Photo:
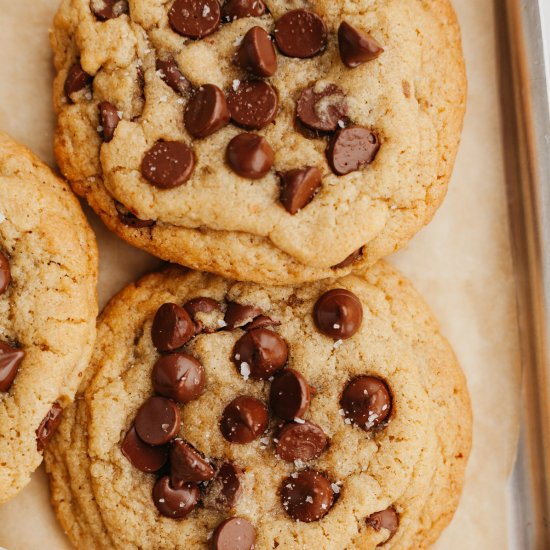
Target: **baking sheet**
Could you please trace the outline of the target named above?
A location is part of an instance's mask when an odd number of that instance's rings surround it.
[[[507,517],[508,478],[514,458],[518,432],[519,364],[514,282],[509,241],[503,164],[492,0],[454,0],[461,22],[470,83],[468,112],[462,146],[448,197],[432,224],[417,236],[407,249],[390,259],[413,280],[441,321],[443,333],[451,340],[467,375],[474,405],[474,446],[461,505],[453,522],[436,545],[440,549],[499,550],[508,548]],[[0,0],[0,128],[26,144],[52,165],[51,137],[53,128],[50,87],[51,65],[47,33],[59,0]],[[51,511],[45,474],[39,469],[28,487],[15,499],[0,508],[0,545],[8,550],[69,549],[68,544]],[[159,264],[155,259],[126,245],[106,231],[94,215],[86,210],[97,234],[100,250],[100,297],[101,305],[128,282]]]

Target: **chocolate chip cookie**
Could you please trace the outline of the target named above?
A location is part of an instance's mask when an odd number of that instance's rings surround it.
[[[5,502],[29,482],[31,474],[42,461],[42,454],[61,419],[63,410],[74,397],[83,370],[88,364],[95,338],[97,259],[95,239],[71,190],[28,150],[0,132],[0,503]]]
[[[303,286],[264,287],[173,268],[144,278],[115,297],[100,318],[96,350],[74,405],[65,411],[61,425],[45,454],[54,503],[60,521],[76,548],[294,549],[368,549],[384,544],[389,548],[423,548],[433,542],[451,519],[459,501],[471,440],[470,401],[462,372],[430,312],[408,282],[386,264],[378,263],[366,272]]]
[[[56,71],[54,94],[58,123],[55,145],[58,163],[78,194],[84,196],[110,229],[131,243],[169,261],[232,278],[268,284],[292,284],[343,275],[370,265],[402,246],[431,219],[444,198],[456,153],[464,114],[466,82],[457,22],[449,0],[389,0],[384,2],[329,0],[189,0],[151,1],[63,0],[54,24],[52,38]]]

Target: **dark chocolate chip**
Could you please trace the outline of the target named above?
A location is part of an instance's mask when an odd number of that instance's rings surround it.
[[[364,63],[378,58],[384,51],[378,42],[371,36],[367,33],[356,28],[346,22],[342,22],[338,31],[338,39],[341,58],[344,64],[350,68],[354,68]]]
[[[150,227],[157,223],[153,220],[143,220],[139,218],[122,204],[115,200],[115,206],[120,221],[125,225],[132,228],[139,229],[143,228]]]
[[[226,462],[221,465],[218,470],[215,477],[207,486],[204,498],[204,503],[206,507],[215,509],[221,511],[229,510],[235,507],[243,492],[242,482],[243,474],[243,470],[236,465],[230,462]]]
[[[113,139],[115,131],[120,121],[120,117],[115,106],[108,102],[101,102],[98,107],[99,109],[100,123],[102,130],[103,141],[107,143]]]
[[[233,170],[242,177],[250,179],[261,179],[270,171],[273,165],[275,158],[273,150],[265,138],[256,134],[249,133],[245,133],[237,136],[231,140],[227,148],[227,160]]]
[[[156,68],[160,76],[165,83],[177,93],[183,96],[191,90],[191,85],[181,72],[177,63],[173,57],[169,57],[163,60],[159,58],[156,63]]]
[[[169,21],[172,28],[175,32],[183,36],[195,39],[201,39],[215,32],[219,27],[221,20],[221,14],[220,5],[218,0],[176,0],[169,11]]]
[[[169,476],[164,476],[159,479],[154,486],[153,491],[153,501],[160,514],[166,517],[174,519],[180,519],[185,517],[194,510],[200,498],[200,492],[198,486],[192,483],[186,484],[179,488],[172,488]]]
[[[348,106],[345,94],[342,89],[332,83],[323,87],[313,86],[303,91],[297,103],[297,109],[296,114],[301,123],[313,130],[324,132],[332,132],[336,131],[341,123],[346,119],[348,111]]]
[[[380,144],[377,135],[366,128],[356,126],[352,126],[338,131],[333,137],[327,149],[327,157],[330,167],[336,175],[345,175],[358,170],[373,162],[380,148]]]
[[[224,520],[215,530],[211,542],[211,550],[254,550],[256,541],[256,530],[252,524],[246,519],[238,517],[234,517]]]
[[[288,12],[277,21],[275,27],[275,38],[278,46],[283,54],[290,57],[303,58],[308,58],[314,56],[322,51],[326,47],[327,41],[327,29],[323,20],[315,13],[302,9],[296,9]]]
[[[228,0],[224,5],[222,10],[223,18],[228,21],[232,21],[240,18],[251,17],[261,17],[266,11],[266,6],[262,0]]]
[[[310,387],[303,375],[293,369],[287,368],[280,374],[275,379],[271,385],[270,392],[270,406],[273,412],[280,418],[284,420],[293,420],[296,418],[302,418],[307,410],[311,399],[311,392]]]
[[[302,169],[294,169],[280,174],[281,182],[281,188],[280,201],[288,212],[293,215],[310,203],[318,190],[321,186],[322,182],[322,175],[319,169],[315,167],[307,167]]]
[[[144,156],[141,166],[141,171],[144,178],[152,184],[161,189],[170,189],[183,185],[191,176],[195,166],[195,158],[192,149],[186,144],[182,142],[159,141]]]
[[[210,84],[206,84],[200,88],[189,103],[185,113],[185,124],[186,128],[191,135],[197,138],[204,138],[213,134],[229,123],[231,117],[224,93],[217,86]]]
[[[387,385],[380,379],[370,376],[361,376],[351,381],[344,390],[340,402],[345,418],[366,431],[370,431],[386,421],[391,412],[392,404],[391,396]]]
[[[269,77],[274,75],[277,69],[277,57],[274,45],[268,34],[263,28],[257,26],[250,29],[245,35],[238,49],[234,60],[236,65],[246,70],[259,77]]]
[[[224,320],[226,324],[226,330],[232,330],[241,327],[253,321],[257,317],[262,314],[262,310],[258,306],[241,304],[234,302],[228,302]]]
[[[249,375],[251,379],[260,380],[267,380],[286,365],[288,357],[288,347],[285,341],[274,331],[263,328],[259,328],[246,333],[236,342],[233,352],[233,360],[238,370],[245,378]]]
[[[290,517],[296,520],[308,523],[320,520],[329,512],[333,504],[334,498],[334,492],[331,486],[331,482],[323,475],[315,471],[307,470],[293,475],[285,479],[281,491],[282,503],[283,507]]]
[[[158,350],[164,352],[171,352],[176,350],[186,344],[195,334],[195,326],[189,315],[184,308],[172,303],[166,303],[159,308],[154,318],[151,331],[153,343]]]
[[[366,524],[378,532],[382,529],[388,530],[390,534],[388,538],[385,542],[388,542],[395,534],[399,526],[399,517],[393,506],[382,511],[374,513],[366,519]]]
[[[221,303],[211,298],[205,297],[199,297],[187,301],[184,305],[184,309],[187,311],[191,318],[193,318],[199,313],[210,313],[214,311],[221,311]]]
[[[4,293],[7,289],[11,282],[11,271],[9,262],[6,256],[0,252],[0,295]]]
[[[12,347],[5,343],[0,342],[0,392],[7,392],[13,383],[25,354],[23,350]]]
[[[314,317],[315,323],[320,332],[336,340],[350,338],[358,331],[361,326],[363,317],[363,309],[360,301],[354,293],[344,289],[334,289],[325,293],[319,298],[314,307]]]
[[[209,463],[194,449],[189,445],[179,440],[175,440],[172,444],[170,452],[170,468],[171,484],[174,488],[178,488],[187,483],[201,483],[212,479],[215,475],[215,471]]]
[[[247,129],[259,130],[265,127],[275,119],[278,108],[278,97],[276,92],[272,86],[266,82],[261,80],[240,82],[234,89],[230,91],[227,97],[227,101],[231,115],[234,123]]]
[[[40,453],[45,449],[61,423],[63,410],[59,403],[55,402],[52,406],[50,410],[40,424],[36,432],[37,449]]]
[[[153,473],[162,469],[168,461],[168,446],[159,446],[155,447],[148,445],[141,440],[136,431],[133,425],[126,435],[122,444],[121,449],[123,454],[134,467],[143,472],[148,473]]]
[[[128,13],[128,2],[125,0],[91,0],[91,7],[92,11],[97,18],[102,21],[110,19],[116,18],[123,14]]]
[[[252,321],[244,326],[245,331],[251,331],[260,328],[266,328],[278,326],[281,324],[280,321],[276,321],[269,317],[264,315],[260,315]]]
[[[332,267],[332,269],[340,269],[351,266],[362,258],[363,254],[363,247],[351,253],[348,257],[338,264]]]
[[[138,435],[144,442],[150,445],[155,446],[165,445],[178,434],[181,424],[181,419],[178,407],[173,401],[163,397],[153,396],[148,399],[140,408],[135,419],[135,428]]]
[[[177,353],[161,357],[154,365],[152,373],[152,378],[153,386],[156,392],[163,396],[171,399],[178,403],[184,404],[196,399],[202,394],[205,384],[205,374],[203,366],[192,356],[182,353]]]
[[[240,396],[231,402],[224,410],[220,424],[221,433],[227,441],[239,444],[247,444],[261,437],[267,428],[269,420],[269,416],[267,408],[264,403],[252,397],[246,396]]]
[[[93,77],[84,71],[78,62],[71,66],[67,74],[64,86],[64,92],[67,98],[71,100],[71,95],[82,90],[91,84],[93,80]]]
[[[328,443],[328,439],[323,430],[317,425],[307,421],[302,421],[302,423],[293,422],[286,425],[278,431],[276,438],[276,453],[284,460],[288,462],[300,461],[305,462],[313,460],[319,457],[325,449]]]

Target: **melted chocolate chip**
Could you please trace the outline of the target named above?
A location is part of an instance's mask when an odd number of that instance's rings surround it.
[[[125,0],[91,0],[91,7],[92,11],[97,18],[102,21],[110,19],[116,18],[123,14],[128,13],[128,2]]]
[[[192,150],[189,146],[182,142],[166,142],[162,141],[156,143],[144,156],[141,166],[141,173],[146,180],[155,186],[162,189],[171,189],[183,185],[192,175],[195,165],[195,158]]]
[[[178,434],[181,423],[181,419],[179,410],[176,404],[172,401],[163,397],[154,396],[149,398],[140,408],[135,419],[135,428],[138,435],[145,443],[154,446],[160,446],[166,444]]]
[[[84,71],[78,62],[71,66],[67,74],[64,86],[64,92],[67,98],[72,101],[71,95],[78,92],[92,84],[93,77]]]
[[[267,380],[286,365],[288,357],[288,347],[286,343],[276,332],[262,328],[245,333],[237,342],[234,348],[232,358],[240,373],[253,379],[258,380]]]
[[[183,36],[195,39],[201,39],[215,32],[219,27],[221,20],[221,14],[219,0],[176,0],[172,6],[168,14],[170,25],[175,32]]]
[[[229,510],[235,507],[242,494],[243,489],[242,485],[243,471],[240,467],[230,462],[226,462],[221,465],[214,479],[208,484],[204,499],[204,503],[206,507],[215,509],[221,511]]]
[[[325,24],[321,18],[315,13],[302,9],[296,9],[288,12],[284,15],[276,22],[275,31],[275,38],[278,46],[283,54],[290,57],[303,58],[308,58],[314,56],[322,51],[326,47],[327,41],[327,29]]]
[[[187,483],[201,483],[212,479],[215,475],[215,471],[209,463],[197,451],[187,444],[182,441],[177,440],[172,443],[170,454],[170,462],[171,484],[174,488],[178,488]]]
[[[151,331],[153,343],[158,350],[164,352],[171,352],[176,350],[186,344],[195,335],[195,327],[193,322],[186,311],[181,307],[176,304],[170,303],[166,303],[159,308],[154,318]]]
[[[101,102],[98,107],[99,109],[100,123],[102,130],[103,141],[107,143],[113,139],[115,131],[120,121],[120,117],[115,106],[108,102]]]
[[[182,353],[166,355],[162,357],[155,363],[152,373],[152,378],[153,386],[156,392],[163,396],[171,399],[178,403],[187,403],[196,399],[202,394],[205,384],[205,374],[203,366],[192,356]]]
[[[24,351],[20,349],[14,348],[7,344],[0,342],[0,392],[7,392],[11,387],[25,355]]]
[[[333,137],[327,149],[327,158],[332,171],[337,175],[342,176],[361,169],[365,166],[373,162],[380,148],[380,144],[377,135],[365,128],[357,126],[352,126],[338,131]]]
[[[115,200],[115,206],[120,221],[125,225],[136,229],[140,229],[153,226],[157,223],[153,220],[143,220],[137,217],[134,213],[129,210],[121,203]]]
[[[351,337],[358,331],[361,326],[363,317],[363,310],[361,302],[352,292],[344,289],[334,289],[325,293],[319,298],[314,307],[314,318],[316,325],[320,332],[336,340],[341,339],[343,340]]]
[[[246,33],[236,54],[234,61],[236,65],[246,70],[259,77],[269,77],[274,75],[277,69],[277,57],[275,48],[268,34],[263,28],[257,26],[252,28]]]
[[[346,22],[342,22],[338,31],[338,37],[340,53],[343,63],[350,68],[354,68],[363,63],[376,59],[382,54],[384,50],[376,40],[367,33],[356,28]]]
[[[366,519],[366,524],[378,532],[382,529],[388,530],[390,534],[388,538],[385,542],[388,542],[395,534],[399,526],[399,517],[393,506],[382,511],[374,513]]]
[[[211,546],[211,550],[254,550],[256,541],[256,531],[253,525],[247,519],[236,517],[232,517],[222,522],[216,529],[212,537]]]
[[[267,407],[260,400],[247,396],[240,396],[231,402],[224,410],[220,424],[222,434],[226,440],[232,443],[243,444],[249,443],[259,438],[267,429],[269,418]]]
[[[241,327],[253,321],[257,317],[262,314],[262,309],[256,306],[240,304],[235,302],[228,302],[227,308],[224,319],[226,324],[226,330],[232,330]]]
[[[363,247],[351,253],[348,257],[338,264],[332,267],[332,269],[340,269],[351,266],[362,258],[363,254]]]
[[[293,215],[306,206],[312,201],[322,182],[322,175],[319,169],[315,167],[308,167],[301,169],[295,169],[280,174],[281,182],[281,190],[280,201],[288,212]]]
[[[328,438],[320,427],[310,422],[305,421],[302,423],[293,422],[285,425],[277,434],[276,453],[284,460],[288,462],[293,462],[297,460],[305,462],[318,458],[325,449],[328,443]]]
[[[173,57],[168,58],[163,60],[159,58],[156,63],[156,68],[160,76],[165,83],[177,93],[183,96],[191,90],[191,85],[181,72],[177,63]]]
[[[242,177],[250,179],[261,179],[270,171],[273,165],[275,157],[273,150],[265,138],[256,134],[245,133],[237,136],[231,140],[227,148],[227,159],[230,166],[236,173]]]
[[[221,304],[217,301],[213,299],[206,297],[198,297],[188,301],[184,304],[184,308],[193,319],[198,313],[209,313],[221,310]]]
[[[55,402],[52,406],[50,410],[39,426],[35,433],[36,433],[37,448],[39,452],[42,452],[46,447],[52,438],[61,423],[63,410],[59,403]]]
[[[195,509],[200,497],[200,491],[196,484],[186,484],[179,488],[172,488],[169,476],[164,476],[157,481],[153,489],[153,500],[156,507],[161,515],[174,519],[180,519],[185,517]]]
[[[306,470],[289,477],[284,481],[281,491],[282,503],[283,507],[290,517],[296,520],[308,523],[320,520],[329,512],[333,504],[334,498],[334,493],[330,482],[326,477],[319,473],[311,470]]]
[[[240,18],[251,17],[261,17],[266,11],[266,6],[262,0],[228,0],[222,8],[223,18],[227,21],[232,21]]]
[[[148,473],[153,473],[162,469],[168,461],[168,446],[159,446],[155,447],[145,444],[139,437],[133,425],[126,435],[122,444],[121,450],[123,454],[134,467],[143,472]]]
[[[293,369],[287,368],[279,375],[275,379],[271,385],[270,392],[270,406],[273,412],[280,418],[284,420],[293,420],[296,418],[302,418],[307,410],[311,399],[311,389],[305,378],[297,371]]]
[[[201,87],[189,103],[185,113],[185,124],[186,128],[191,135],[197,138],[204,138],[213,134],[229,123],[231,117],[224,93],[216,85],[208,84]]]
[[[260,315],[252,321],[244,326],[245,331],[251,331],[260,328],[265,328],[278,326],[281,324],[280,321],[276,321],[269,317],[264,315]]]
[[[342,89],[333,84],[329,84],[320,89],[315,85],[303,91],[297,103],[297,109],[296,114],[301,123],[312,130],[324,132],[332,132],[336,131],[340,123],[346,119],[348,111],[348,106],[345,94]]]
[[[351,381],[344,390],[340,402],[345,417],[353,423],[366,431],[370,431],[386,421],[391,412],[392,404],[391,396],[387,385],[380,379],[370,376],[361,376]]]
[[[11,271],[9,262],[6,256],[0,252],[0,295],[4,293],[7,289],[11,282]]]
[[[231,114],[234,123],[247,129],[251,129],[258,130],[263,128],[274,120],[278,109],[278,99],[277,94],[271,85],[264,81],[259,80],[242,82],[228,94],[227,101]]]

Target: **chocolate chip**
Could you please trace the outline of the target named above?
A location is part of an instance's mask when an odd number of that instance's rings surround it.
[[[171,485],[177,489],[188,482],[199,483],[207,481],[214,477],[215,471],[212,467],[197,451],[187,444],[182,441],[177,440],[172,443],[170,454],[170,465]]]
[[[13,383],[25,354],[23,350],[11,347],[10,345],[0,342],[0,392],[7,392]]]
[[[242,469],[233,463],[227,462],[221,465],[214,479],[207,486],[204,498],[204,502],[205,506],[221,511],[228,510],[235,507],[242,494],[243,489],[242,484],[242,480],[244,473]]]
[[[338,131],[333,137],[327,149],[327,158],[333,172],[337,175],[345,175],[360,169],[373,162],[380,148],[380,144],[377,135],[365,128],[357,126],[352,126]]]
[[[176,0],[169,11],[169,21],[172,28],[175,32],[183,36],[195,39],[201,39],[215,32],[219,27],[221,20],[221,14],[219,0]]]
[[[279,375],[275,379],[271,385],[270,392],[270,406],[273,412],[280,418],[284,420],[293,420],[296,418],[302,418],[307,410],[311,399],[311,392],[310,387],[303,375],[293,369],[287,368]]]
[[[362,258],[363,254],[363,247],[351,253],[348,257],[338,264],[332,267],[332,269],[339,269],[351,266]]]
[[[177,63],[173,57],[168,57],[166,60],[158,59],[156,63],[156,68],[160,76],[165,83],[177,93],[181,95],[184,95],[190,91],[191,85],[181,72]]]
[[[278,46],[283,54],[290,57],[303,58],[308,58],[314,56],[322,51],[326,47],[327,41],[327,29],[325,24],[321,18],[315,13],[302,9],[297,9],[286,13],[276,22],[275,29],[275,38]]]
[[[276,73],[277,67],[277,57],[275,48],[268,34],[263,28],[257,26],[250,29],[244,37],[235,56],[235,64],[244,69],[259,77],[269,77]]]
[[[213,299],[206,297],[199,297],[187,301],[184,305],[184,309],[187,311],[191,318],[193,318],[199,313],[209,313],[221,310],[221,304],[217,301]]]
[[[330,481],[324,476],[316,471],[306,470],[289,477],[284,481],[281,491],[282,503],[284,509],[293,519],[307,523],[317,521],[324,517],[330,510],[333,504],[334,494]]]
[[[184,404],[196,399],[202,394],[205,384],[205,375],[203,366],[192,356],[182,353],[166,355],[162,357],[155,363],[152,373],[152,378],[153,386],[156,392],[163,396],[171,399],[178,403]]]
[[[242,177],[250,179],[262,179],[270,170],[273,165],[275,157],[273,150],[265,138],[256,134],[245,133],[237,136],[230,141],[227,150],[227,156],[228,162],[233,170]]]
[[[216,85],[208,84],[201,87],[189,103],[185,113],[185,124],[186,128],[191,135],[197,138],[204,138],[213,134],[229,123],[231,117],[224,93]]]
[[[162,141],[156,143],[144,156],[141,166],[141,171],[144,178],[157,187],[163,189],[170,189],[183,185],[191,176],[195,166],[195,159],[192,149],[184,143],[180,142],[166,142]]]
[[[399,517],[394,507],[390,507],[382,511],[374,513],[366,519],[367,525],[377,531],[384,529],[390,532],[388,539],[384,542],[388,542],[395,534],[399,525]]]
[[[323,430],[317,425],[307,421],[300,423],[294,422],[284,425],[278,432],[276,438],[277,442],[276,447],[276,453],[284,460],[288,462],[293,462],[297,460],[305,462],[318,458],[325,449],[328,443],[328,439]]]
[[[223,18],[228,21],[232,21],[240,18],[251,17],[261,17],[266,11],[266,6],[262,0],[228,0],[223,7],[222,14],[223,12]]]
[[[260,315],[252,321],[244,326],[245,331],[251,331],[260,328],[265,328],[278,326],[281,324],[280,321],[276,321],[269,317],[264,315]]]
[[[376,59],[382,54],[384,50],[376,40],[367,33],[356,28],[346,22],[342,22],[338,31],[338,37],[340,53],[343,63],[350,68],[354,68],[366,62]]]
[[[172,488],[169,476],[164,476],[159,479],[154,486],[153,491],[153,500],[156,507],[161,515],[174,519],[180,519],[185,517],[194,510],[200,498],[200,492],[198,486],[190,483],[186,484],[179,488]]]
[[[0,252],[0,295],[4,293],[7,289],[11,282],[11,271],[9,262],[6,256]]]
[[[308,167],[301,169],[295,169],[280,174],[281,182],[281,190],[280,201],[288,212],[293,215],[310,203],[321,185],[322,181],[322,175],[319,169],[315,167]]]
[[[361,376],[351,381],[344,390],[340,402],[345,417],[366,431],[369,431],[383,423],[389,416],[391,412],[392,404],[391,396],[387,385],[379,379],[371,376]]]
[[[115,206],[119,219],[123,224],[133,228],[139,229],[153,226],[156,222],[153,220],[143,220],[139,218],[122,204],[115,200]]]
[[[332,132],[336,131],[340,123],[346,119],[348,111],[348,106],[345,94],[342,89],[333,84],[329,84],[321,88],[319,85],[308,88],[302,92],[297,103],[297,109],[296,113],[298,118],[304,125],[313,130],[324,132]]]
[[[61,423],[63,410],[59,403],[55,402],[52,406],[50,410],[40,424],[35,433],[36,434],[37,448],[39,452],[42,452],[46,447],[52,438]]]
[[[237,342],[234,348],[232,357],[237,368],[242,375],[257,380],[267,380],[286,365],[288,357],[288,347],[286,343],[276,332],[262,328],[245,333]]]
[[[71,66],[67,74],[64,86],[64,92],[67,98],[72,101],[71,95],[80,91],[91,84],[93,80],[93,77],[84,71],[78,62]]]
[[[249,323],[262,314],[262,310],[258,306],[241,304],[234,302],[228,302],[224,320],[225,321],[227,330],[233,330],[236,328],[241,327]]]
[[[123,14],[128,13],[128,2],[124,0],[91,0],[91,8],[96,17],[102,21],[110,19],[116,18]]]
[[[144,442],[150,445],[157,446],[166,444],[178,434],[181,423],[180,413],[176,404],[172,401],[163,397],[154,396],[149,398],[140,408],[135,419],[135,428],[138,435]]]
[[[155,447],[145,444],[139,437],[133,425],[125,436],[121,447],[121,451],[131,464],[140,471],[147,473],[153,473],[162,469],[168,461],[168,446],[159,446]]]
[[[224,410],[220,424],[222,434],[226,440],[232,443],[243,444],[249,443],[262,436],[268,427],[269,417],[267,407],[260,400],[247,396],[240,396],[231,402]]]
[[[181,307],[176,304],[170,303],[166,303],[159,308],[154,318],[151,331],[153,343],[158,350],[164,352],[171,352],[176,350],[186,344],[195,335],[195,327],[193,322],[186,311]]]
[[[222,522],[216,529],[212,537],[211,546],[211,550],[254,550],[256,541],[256,531],[253,525],[247,519],[236,517],[232,517]]]
[[[278,99],[277,94],[271,85],[264,81],[259,80],[257,81],[248,81],[242,82],[237,86],[228,94],[227,101],[231,114],[234,123],[247,129],[253,129],[258,130],[263,128],[274,120],[278,109]]]
[[[120,117],[116,108],[110,102],[101,102],[98,107],[99,108],[100,124],[102,128],[103,141],[107,143],[113,139],[115,131],[120,121]]]
[[[344,289],[334,289],[325,293],[319,298],[314,307],[314,318],[317,328],[324,334],[336,340],[341,339],[347,339],[351,337],[358,331],[361,326],[363,317],[363,309],[360,301],[354,293]]]

